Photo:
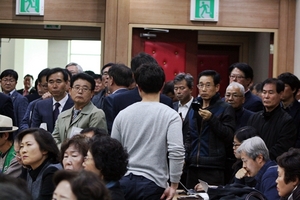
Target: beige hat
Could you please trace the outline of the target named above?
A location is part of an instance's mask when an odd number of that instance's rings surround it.
[[[6,116],[2,115],[0,115],[0,133],[9,132],[13,132],[19,129],[17,128],[19,127],[13,126],[12,119]]]

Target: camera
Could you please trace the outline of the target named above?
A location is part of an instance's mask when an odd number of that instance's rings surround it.
[[[197,101],[193,101],[191,105],[193,110],[198,111],[199,111],[200,107],[201,109],[202,107],[201,103]]]

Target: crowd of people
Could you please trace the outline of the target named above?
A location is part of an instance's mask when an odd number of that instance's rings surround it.
[[[108,200],[173,199],[180,182],[188,188],[193,188],[199,191],[204,188],[199,183],[199,178],[211,185],[241,184],[256,189],[267,200],[286,199],[300,199],[300,139],[300,104],[297,97],[300,87],[300,81],[293,73],[281,73],[277,78],[269,78],[258,84],[253,84],[253,70],[247,63],[234,63],[229,68],[229,82],[224,95],[219,93],[221,81],[220,74],[213,70],[204,70],[196,78],[187,73],[178,73],[173,80],[165,84],[165,73],[154,58],[145,53],[140,53],[132,59],[130,68],[123,64],[109,63],[103,66],[100,75],[90,71],[83,71],[82,67],[76,63],[69,63],[63,68],[46,68],[40,72],[33,87],[34,77],[27,73],[24,78],[24,89],[17,90],[18,73],[11,69],[3,70],[0,75],[1,90],[0,99],[0,199],[95,199]],[[197,82],[198,96],[193,97],[194,82]]]

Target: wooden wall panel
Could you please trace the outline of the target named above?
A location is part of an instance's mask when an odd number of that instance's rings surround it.
[[[81,22],[100,23],[104,23],[105,19],[105,0],[83,0],[85,1],[79,0],[45,0],[45,5],[44,16],[15,16],[16,0],[2,0],[0,8],[0,20],[16,20],[39,21],[58,21]]]
[[[278,28],[279,20],[278,22],[279,10],[279,0],[239,0],[220,0],[219,18],[219,22],[192,22],[189,20],[190,10],[190,0],[150,0],[130,0],[131,4],[130,5],[130,23],[153,24],[183,25],[212,26],[246,27],[247,28],[251,27],[260,28]]]

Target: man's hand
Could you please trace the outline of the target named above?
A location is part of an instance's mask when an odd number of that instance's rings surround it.
[[[162,199],[168,200],[172,200],[176,193],[176,189],[178,188],[178,184],[174,183],[171,183],[171,186],[166,188],[160,199],[164,200]]]
[[[243,168],[239,169],[235,175],[235,176],[237,179],[241,179],[247,176],[248,175],[247,171]]]
[[[198,112],[198,113],[202,118],[204,121],[209,120],[211,118],[212,114],[209,110],[202,109],[200,108]]]

